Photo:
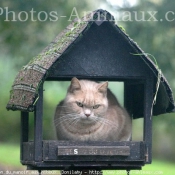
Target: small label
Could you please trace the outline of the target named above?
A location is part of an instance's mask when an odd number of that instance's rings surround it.
[[[128,146],[75,146],[59,146],[58,149],[58,156],[69,155],[71,156],[76,155],[93,155],[112,156],[118,155],[123,156],[129,156],[130,154],[130,147]]]

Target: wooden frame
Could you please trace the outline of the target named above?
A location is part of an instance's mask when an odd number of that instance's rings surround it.
[[[69,169],[73,170],[90,169],[98,169],[102,170],[107,169],[125,169],[129,170],[136,169],[140,169],[146,163],[151,163],[152,149],[152,118],[151,113],[152,109],[153,89],[153,79],[150,75],[149,79],[145,77],[141,82],[144,87],[144,94],[145,98],[144,103],[144,140],[139,142],[130,141],[120,142],[84,142],[62,141],[46,140],[42,140],[42,131],[43,109],[43,87],[42,85],[39,91],[39,97],[34,114],[35,122],[35,128],[34,141],[28,141],[28,118],[29,116],[27,112],[21,112],[21,160],[22,164],[27,165],[29,169],[42,170],[49,169],[56,170]],[[125,93],[125,104],[128,110],[131,102],[132,104],[132,96],[127,96],[127,93]],[[125,82],[125,90],[130,87],[132,83]],[[80,154],[74,154],[74,150],[80,152]],[[65,152],[61,155],[60,149]],[[137,79],[142,80],[138,76]]]

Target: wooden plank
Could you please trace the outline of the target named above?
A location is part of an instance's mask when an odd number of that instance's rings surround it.
[[[130,147],[128,146],[58,146],[58,156],[68,155],[73,156],[73,155],[75,156],[79,155],[84,156],[101,155],[106,156],[114,156],[118,155],[123,156],[129,156],[130,154]]]
[[[87,170],[85,169],[92,170],[99,169],[108,170],[119,169],[117,170],[126,169],[140,169],[144,165],[145,159],[145,146],[144,142],[87,142],[60,141],[46,140],[48,141],[43,141],[43,145],[42,149],[43,153],[43,160],[39,162],[34,161],[34,142],[27,142],[23,143],[24,156],[21,162],[22,164],[27,165],[30,170],[34,170],[38,169],[45,170],[62,170],[66,168],[68,170]],[[130,147],[130,155],[128,156],[114,155],[116,156],[106,155],[86,155],[88,156],[80,155],[62,155],[58,156],[58,148],[67,147],[81,147],[79,148],[94,147],[98,148],[104,147],[107,148],[111,148],[113,147],[118,148],[123,147],[121,148]]]
[[[68,163],[73,162],[71,163],[80,162],[97,162],[95,161],[102,162],[106,161],[109,162],[115,162],[128,161],[144,161],[145,159],[145,146],[144,142],[132,142],[134,141],[129,142],[125,141],[126,142],[85,142],[65,141],[52,141],[46,140],[48,141],[43,141],[43,161],[48,162],[48,161],[63,162],[63,161]],[[121,147],[122,149],[123,147],[126,152],[125,153],[123,152],[122,154],[127,154],[128,148],[126,147],[129,147],[129,152],[130,154],[125,156],[123,155],[119,155],[119,152],[116,151],[115,154],[118,154],[118,155],[111,156],[112,152],[107,152],[110,154],[108,155],[104,153],[106,152],[102,153],[105,155],[100,155],[96,154],[92,155],[93,154],[86,156],[81,154],[76,155],[76,156],[73,154],[74,150],[72,151],[68,150],[68,153],[61,153],[61,148],[70,148],[74,149],[81,148],[93,148],[91,147],[100,148],[112,148],[117,149]]]
[[[30,162],[34,160],[34,142],[23,142],[22,148],[23,152],[23,156],[21,161],[23,161]]]

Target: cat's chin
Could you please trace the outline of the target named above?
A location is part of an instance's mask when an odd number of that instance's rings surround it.
[[[96,122],[90,117],[81,117],[80,122],[84,124],[92,124]]]

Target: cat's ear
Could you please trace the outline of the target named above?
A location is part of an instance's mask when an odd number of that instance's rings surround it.
[[[70,86],[68,90],[69,92],[74,93],[76,91],[81,90],[81,85],[79,81],[75,76],[74,78],[72,78]]]
[[[106,95],[107,94],[108,82],[105,82],[98,85],[98,91],[104,95]]]

